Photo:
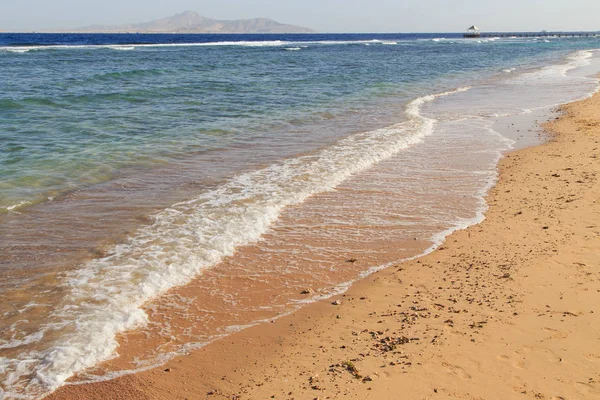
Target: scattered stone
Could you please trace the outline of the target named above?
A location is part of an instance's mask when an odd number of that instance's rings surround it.
[[[479,329],[483,328],[486,323],[487,325],[487,321],[481,321],[477,322],[474,322],[468,326],[471,327],[473,329]]]
[[[349,259],[345,262],[351,263],[355,263],[359,260],[355,258],[351,258]]]
[[[406,344],[413,340],[419,340],[417,339],[411,339],[405,336],[401,336],[395,337],[385,336],[387,337],[381,338],[376,344],[375,342],[374,347],[381,351],[382,353],[386,353],[395,350],[397,346]]]
[[[331,303],[333,305],[339,305],[343,304],[341,302],[341,300],[336,300]]]
[[[171,368],[166,368],[165,370],[164,368],[164,372],[171,372]]]
[[[314,294],[314,290],[310,288],[306,289],[305,289],[300,292],[300,294]]]

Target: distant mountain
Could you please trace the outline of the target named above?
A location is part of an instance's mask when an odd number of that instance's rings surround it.
[[[108,26],[102,25],[96,25],[70,30],[72,32],[124,33],[237,33],[311,33],[315,31],[308,28],[280,23],[276,21],[266,18],[259,18],[240,20],[217,20],[201,16],[197,13],[192,11],[188,11],[166,18],[160,19],[144,23]]]

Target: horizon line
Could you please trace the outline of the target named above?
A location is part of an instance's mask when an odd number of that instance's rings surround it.
[[[396,31],[366,32],[354,32],[350,31],[344,32],[292,32],[288,33],[266,32],[243,33],[239,32],[144,32],[122,31],[109,32],[103,31],[90,31],[84,32],[80,31],[60,30],[49,31],[45,30],[35,31],[36,30],[20,31],[4,31],[0,30],[0,34],[114,34],[167,35],[300,35],[351,34],[462,34],[467,30],[461,31],[448,31],[444,32],[440,31],[436,32],[432,31],[406,32]],[[513,33],[517,34],[528,33],[542,33],[546,34],[561,33],[600,33],[600,30],[551,30],[529,31],[520,31],[516,30],[506,31],[497,31],[493,30],[485,31],[478,31],[483,34],[508,34]]]

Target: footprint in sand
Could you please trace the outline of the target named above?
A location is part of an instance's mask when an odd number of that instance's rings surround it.
[[[524,347],[514,352],[512,357],[504,355],[499,355],[496,357],[500,360],[511,364],[513,368],[521,370],[526,369],[527,366],[526,361],[526,357],[523,355],[531,353],[532,349],[528,347]]]
[[[585,382],[575,382],[575,386],[578,392],[585,396],[584,398],[590,398],[590,396],[600,396],[600,391],[597,386],[597,385]]]
[[[460,377],[461,379],[465,380],[469,380],[473,377],[469,374],[461,367],[444,362],[441,364],[451,373]]]
[[[552,334],[546,339],[564,339],[568,337],[568,334],[565,333],[556,329],[551,328],[547,327],[544,327],[543,330],[547,332],[549,332]]]
[[[533,348],[528,346],[523,346],[515,353],[520,354],[528,354],[532,352],[533,350]]]
[[[525,368],[525,364],[521,361],[517,361],[511,363],[513,368],[519,369],[523,369]],[[503,355],[498,355],[497,358],[502,361],[505,362],[511,362],[511,359],[509,356]]]

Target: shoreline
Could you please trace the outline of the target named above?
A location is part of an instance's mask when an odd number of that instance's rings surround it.
[[[597,158],[600,152],[600,94],[562,107],[563,115],[545,126],[554,136],[545,144],[508,153],[499,163],[500,179],[486,197],[489,207],[483,222],[447,236],[443,245],[428,255],[385,269],[356,282],[343,294],[305,306],[292,314],[233,334],[152,370],[103,382],[61,387],[47,399],[85,399],[234,398],[392,398],[401,391],[409,398],[508,398],[521,395],[530,398],[600,398],[600,346],[594,327],[600,323],[600,257],[593,250],[600,248],[600,214]]]

